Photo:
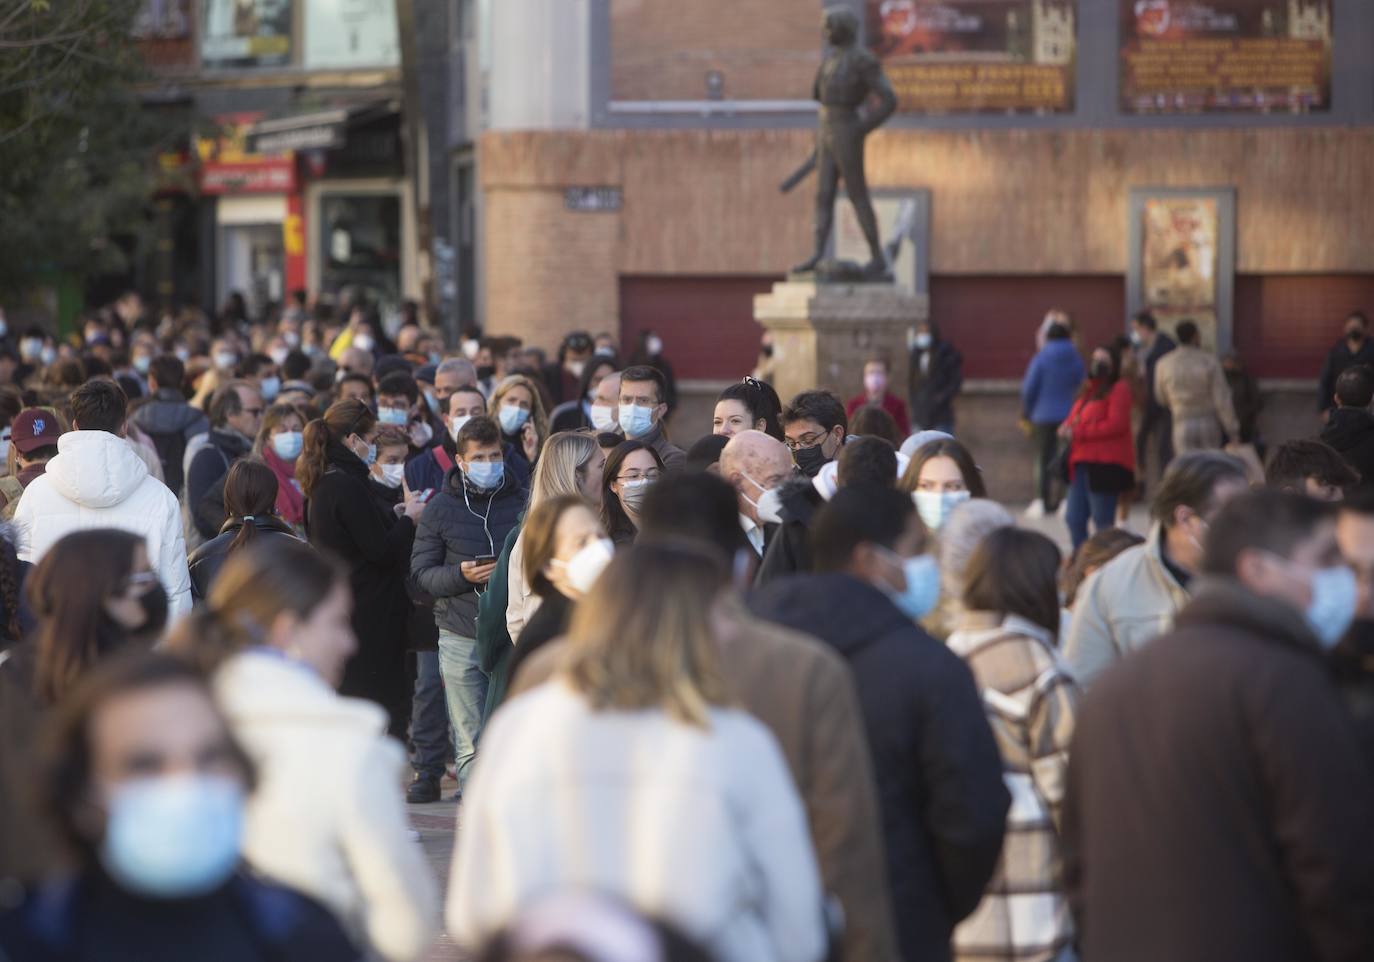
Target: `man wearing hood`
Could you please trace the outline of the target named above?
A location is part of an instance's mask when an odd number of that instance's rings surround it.
[[[97,379],[78,388],[71,397],[73,429],[58,440],[58,454],[49,461],[45,472],[27,487],[14,516],[21,538],[20,560],[37,563],[53,544],[72,531],[105,527],[128,531],[144,538],[150,562],[167,592],[172,616],[191,610],[190,581],[178,502],[166,485],[151,476],[147,466],[125,438],[127,398],[115,383]]]
[[[1374,782],[1329,672],[1326,656],[1353,623],[1365,593],[1339,553],[1331,507],[1301,495],[1265,490],[1240,495],[1221,509],[1208,531],[1194,598],[1178,616],[1175,628],[1106,672],[1089,692],[1080,710],[1069,765],[1063,828],[1066,887],[1081,934],[1079,950],[1085,959],[1276,962],[1374,959]]]
[[[978,905],[1000,854],[1010,799],[1003,781],[1002,762],[972,676],[962,659],[915,623],[932,609],[939,595],[938,567],[910,497],[891,488],[859,485],[841,488],[811,523],[811,546],[818,574],[785,579],[757,591],[749,603],[757,615],[819,638],[840,654],[852,669],[872,756],[901,959],[934,962],[949,960],[952,928]]]

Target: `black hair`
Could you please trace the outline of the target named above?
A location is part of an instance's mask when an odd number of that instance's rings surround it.
[[[185,367],[182,361],[174,354],[159,354],[152,359],[149,368],[149,376],[155,380],[159,389],[169,389],[182,392],[185,375]]]
[[[1374,369],[1366,364],[1357,364],[1349,367],[1340,374],[1335,383],[1334,395],[1338,404],[1342,407],[1367,408],[1374,399]]]
[[[373,383],[369,376],[359,373],[350,372],[339,379],[339,386],[350,383],[360,383],[366,386],[369,398],[375,397],[375,391]]]
[[[1360,474],[1333,448],[1321,441],[1309,439],[1287,441],[1276,449],[1266,469],[1265,481],[1268,487],[1281,490],[1288,489],[1301,493],[1305,490],[1305,483],[1308,478],[1315,478],[1319,484],[1345,489],[1360,482]]]
[[[1070,332],[1066,326],[1056,321],[1050,324],[1046,332],[1046,340],[1066,340],[1070,338]]]
[[[1178,340],[1181,344],[1192,346],[1198,344],[1199,334],[1199,330],[1197,324],[1191,320],[1183,320],[1176,326],[1176,333]]]
[[[858,545],[867,542],[892,550],[906,530],[915,510],[912,498],[893,489],[869,485],[857,485],[840,489],[836,494],[814,517],[810,527],[809,540],[815,570],[820,573],[841,571],[847,568]]]
[[[1150,311],[1147,310],[1136,313],[1131,320],[1136,324],[1151,331],[1157,330],[1158,325],[1156,319]]]
[[[1200,515],[1208,513],[1213,503],[1216,486],[1227,481],[1249,482],[1243,463],[1231,456],[1217,452],[1205,451],[1185,453],[1175,458],[1165,472],[1156,491],[1151,507],[1152,518],[1166,528],[1173,527],[1177,507],[1188,507]]]
[[[1288,558],[1295,547],[1311,536],[1317,524],[1334,516],[1335,509],[1330,505],[1299,494],[1266,489],[1258,489],[1232,499],[1221,509],[1211,523],[1206,539],[1200,570],[1207,574],[1234,577],[1240,553],[1246,550],[1258,550],[1270,552],[1282,558]]]
[[[717,476],[702,472],[669,476],[649,488],[644,498],[640,519],[640,543],[651,541],[688,541],[705,544],[719,553],[725,571],[730,572],[735,553],[747,545],[739,519],[738,498],[733,488]]]
[[[839,426],[847,432],[848,428],[848,420],[843,403],[832,393],[822,390],[807,390],[796,395],[782,412],[780,420],[784,427],[800,421],[811,421],[819,425],[828,432]]]
[[[228,417],[240,414],[243,410],[243,402],[238,389],[248,389],[257,392],[256,385],[238,378],[228,382],[216,390],[209,405],[208,413],[211,424],[217,427],[225,426]]]
[[[634,523],[629,517],[615,492],[610,487],[617,479],[622,465],[629,455],[637,451],[648,451],[661,473],[665,468],[660,456],[654,448],[640,441],[631,439],[621,441],[607,457],[603,469],[601,492],[601,516],[604,528],[610,538],[618,544],[630,542],[636,537],[637,530]]]
[[[119,434],[126,421],[128,400],[122,389],[113,382],[102,380],[92,380],[82,385],[73,392],[70,402],[74,426],[80,430],[98,430],[113,434]]]
[[[479,445],[501,444],[501,430],[497,422],[489,416],[485,415],[471,417],[463,426],[455,439],[456,452],[460,457],[464,457],[466,453],[466,444],[471,443]]]
[[[591,390],[591,383],[597,372],[604,368],[609,367],[612,374],[618,369],[613,359],[594,355],[586,360],[582,374],[579,380],[579,392],[576,399],[580,402],[586,400]]]
[[[282,365],[282,375],[285,380],[303,380],[310,370],[312,363],[309,357],[299,350],[291,350]]]
[[[897,469],[896,449],[887,439],[871,436],[862,436],[843,446],[838,458],[836,483],[839,488],[867,484],[889,488],[895,488]]]
[[[627,368],[621,372],[621,381],[622,387],[627,382],[647,382],[652,381],[656,386],[658,403],[665,403],[667,395],[667,383],[663,374],[656,368],[646,365],[639,365]]]
[[[781,403],[776,392],[769,384],[752,377],[746,377],[740,381],[726,387],[717,398],[717,402],[731,400],[741,403],[749,413],[752,421],[764,420],[763,432],[780,441],[784,440],[784,435],[780,421]]]
[[[405,396],[412,407],[419,401],[419,387],[414,377],[406,371],[397,370],[382,377],[376,388],[377,395],[400,396]]]
[[[247,377],[257,377],[259,372],[263,369],[271,366],[275,366],[275,362],[268,355],[260,353],[253,353],[248,356],[240,366],[240,372]]]
[[[699,439],[686,452],[685,469],[690,472],[703,472],[713,465],[718,464],[721,454],[729,439],[723,435],[711,434]]]

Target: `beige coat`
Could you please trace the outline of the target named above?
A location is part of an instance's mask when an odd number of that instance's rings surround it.
[[[1215,355],[1192,346],[1181,345],[1158,360],[1155,370],[1155,396],[1158,402],[1170,411],[1176,421],[1215,417],[1233,440],[1239,438],[1240,431],[1228,383]]]
[[[861,716],[849,668],[838,655],[814,639],[755,618],[736,602],[729,606],[720,637],[727,676],[734,684],[745,709],[768,727],[780,745],[803,802],[825,889],[841,901],[847,921],[843,950],[846,962],[896,962],[898,957],[892,920],[874,779]],[[558,669],[565,643],[557,640],[531,656],[512,681],[511,698],[549,679]]]
[[[516,644],[523,629],[542,602],[542,598],[532,592],[523,572],[523,533],[518,536],[512,548],[508,568],[508,605],[506,615],[506,623],[508,634],[512,644]]]
[[[1087,686],[1114,662],[1172,628],[1174,616],[1189,601],[1189,593],[1164,566],[1161,553],[1162,527],[1156,523],[1144,544],[1127,549],[1090,577],[1078,593],[1067,637],[1063,643],[1063,655],[1079,685]]]

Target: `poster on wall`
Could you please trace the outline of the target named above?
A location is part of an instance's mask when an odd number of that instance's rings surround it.
[[[1135,114],[1225,112],[1246,113],[1289,112],[1297,114],[1330,110],[1332,61],[1332,0],[1120,0],[1122,48],[1120,62],[1121,110]]]
[[[193,39],[193,24],[190,0],[143,0],[132,26],[131,34],[136,40],[144,62],[150,67],[162,70],[181,67],[192,68],[196,61]]]
[[[307,4],[304,47],[305,65],[311,68],[336,68],[397,66],[401,60],[394,0],[310,0]]]
[[[1131,268],[1128,281],[1129,312],[1149,309],[1164,330],[1172,333],[1180,321],[1191,320],[1198,325],[1203,348],[1222,351],[1230,346],[1234,264],[1235,196],[1232,190],[1133,190],[1131,201]]]
[[[1077,0],[866,0],[867,32],[870,48],[880,59],[896,93],[900,111],[917,114],[968,113],[1061,113],[1074,111]]]
[[[284,65],[290,61],[293,11],[292,0],[203,0],[203,21],[201,43],[201,58],[208,67],[251,67]]]

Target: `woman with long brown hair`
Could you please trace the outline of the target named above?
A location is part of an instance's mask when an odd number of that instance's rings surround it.
[[[759,721],[733,707],[710,618],[728,577],[715,557],[682,544],[656,543],[629,548],[618,555],[579,604],[569,631],[566,658],[555,679],[512,700],[494,716],[465,797],[447,910],[448,931],[463,945],[474,949],[544,892],[590,886],[628,902],[639,911],[671,921],[705,944],[721,962],[816,962],[824,953],[818,874],[802,806],[776,743]]]
[[[276,514],[279,493],[276,472],[264,462],[252,458],[236,461],[226,474],[223,490],[223,502],[226,520],[217,536],[194,550],[188,559],[194,600],[207,598],[215,579],[228,557],[263,538],[287,537],[297,541],[293,528]]]
[[[404,628],[410,607],[405,585],[416,528],[425,503],[407,490],[399,515],[382,501],[369,483],[369,469],[376,456],[375,441],[379,431],[376,416],[361,400],[347,399],[335,403],[322,416],[305,427],[303,447],[295,468],[306,499],[306,531],[311,544],[341,559],[348,568],[355,604],[351,622],[360,646],[345,670],[340,690],[343,694],[369,698],[389,712],[391,733],[403,739],[410,712],[410,685],[406,669]]]
[[[325,904],[377,958],[398,962],[418,959],[427,951],[435,929],[436,896],[432,875],[419,848],[410,840],[402,796],[397,789],[406,766],[401,746],[385,735],[389,717],[377,705],[335,693],[357,641],[349,627],[352,604],[347,571],[298,540],[262,538],[227,561],[205,604],[179,626],[168,645],[213,673],[213,689],[234,733],[259,770],[259,785],[247,808],[242,854],[264,876],[303,892]]]

